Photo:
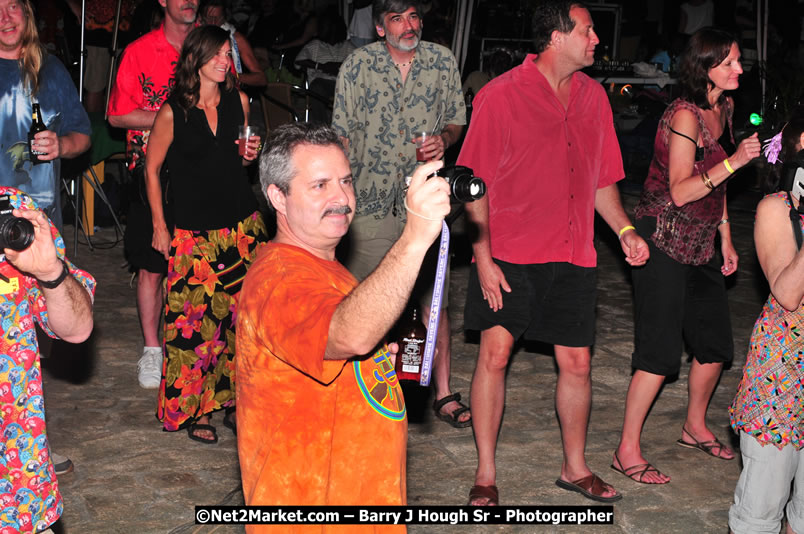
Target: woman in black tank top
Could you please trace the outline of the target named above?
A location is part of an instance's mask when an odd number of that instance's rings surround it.
[[[229,33],[216,26],[202,26],[192,31],[185,40],[176,69],[175,86],[170,97],[158,113],[151,133],[146,160],[146,183],[154,230],[152,246],[168,258],[167,295],[164,326],[164,356],[157,415],[167,432],[186,428],[191,439],[205,443],[217,443],[216,429],[209,424],[212,412],[225,409],[224,425],[235,431],[234,318],[241,283],[247,269],[255,257],[258,245],[267,240],[267,232],[243,168],[258,158],[259,137],[251,136],[240,153],[239,127],[247,124],[249,106],[246,96],[235,88],[232,72]],[[176,226],[171,232],[166,225],[161,199],[164,193],[158,179],[163,163],[170,168],[169,198]]]

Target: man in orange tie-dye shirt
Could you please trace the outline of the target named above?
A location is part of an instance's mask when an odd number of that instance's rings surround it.
[[[250,505],[405,505],[405,474],[407,427],[405,404],[393,366],[393,356],[382,340],[405,306],[427,249],[439,234],[442,220],[449,212],[449,188],[443,179],[425,179],[443,164],[436,162],[423,165],[414,173],[407,194],[408,222],[402,235],[373,273],[360,284],[335,258],[335,248],[347,231],[356,207],[351,169],[337,134],[329,127],[294,123],[273,131],[259,165],[262,189],[277,216],[277,237],[260,252],[245,280],[238,310],[237,339],[237,406],[238,445],[245,500]],[[294,528],[285,525],[272,527],[283,532],[322,532],[339,527],[307,526]],[[270,531],[271,527],[251,527],[250,533]],[[340,527],[351,533],[360,528],[353,525]],[[385,532],[393,527],[376,527]]]

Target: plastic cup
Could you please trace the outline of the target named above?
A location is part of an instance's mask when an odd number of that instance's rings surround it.
[[[260,137],[261,135],[261,128],[251,125],[240,125],[239,128],[239,133],[238,138],[240,141],[238,149],[239,153],[241,157],[245,155],[246,147],[246,143],[248,139],[255,136]]]
[[[425,155],[423,151],[423,147],[429,138],[431,134],[429,132],[423,131],[418,134],[418,136],[414,140],[416,147],[416,157],[417,161],[422,162],[428,161],[428,159]]]

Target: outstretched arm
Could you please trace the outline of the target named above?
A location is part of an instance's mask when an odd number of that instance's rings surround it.
[[[330,323],[325,359],[338,360],[368,353],[373,349],[397,320],[408,300],[426,252],[441,231],[442,221],[450,211],[449,196],[449,185],[441,178],[425,179],[443,165],[438,161],[421,165],[413,175],[406,198],[408,219],[401,236],[375,270],[338,305]]]

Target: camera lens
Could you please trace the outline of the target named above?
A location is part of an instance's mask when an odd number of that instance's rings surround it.
[[[452,194],[455,199],[461,202],[469,202],[477,200],[483,197],[486,192],[486,186],[483,180],[470,174],[459,174],[452,180]]]
[[[20,251],[27,249],[33,243],[34,237],[34,229],[32,223],[26,219],[11,216],[7,216],[0,219],[0,248],[8,248],[13,250]]]
[[[467,167],[458,165],[452,165],[444,167],[429,177],[436,176],[441,176],[450,186],[452,198],[457,201],[465,203],[474,201],[483,198],[487,190],[485,182],[480,178],[474,176],[473,170]]]

